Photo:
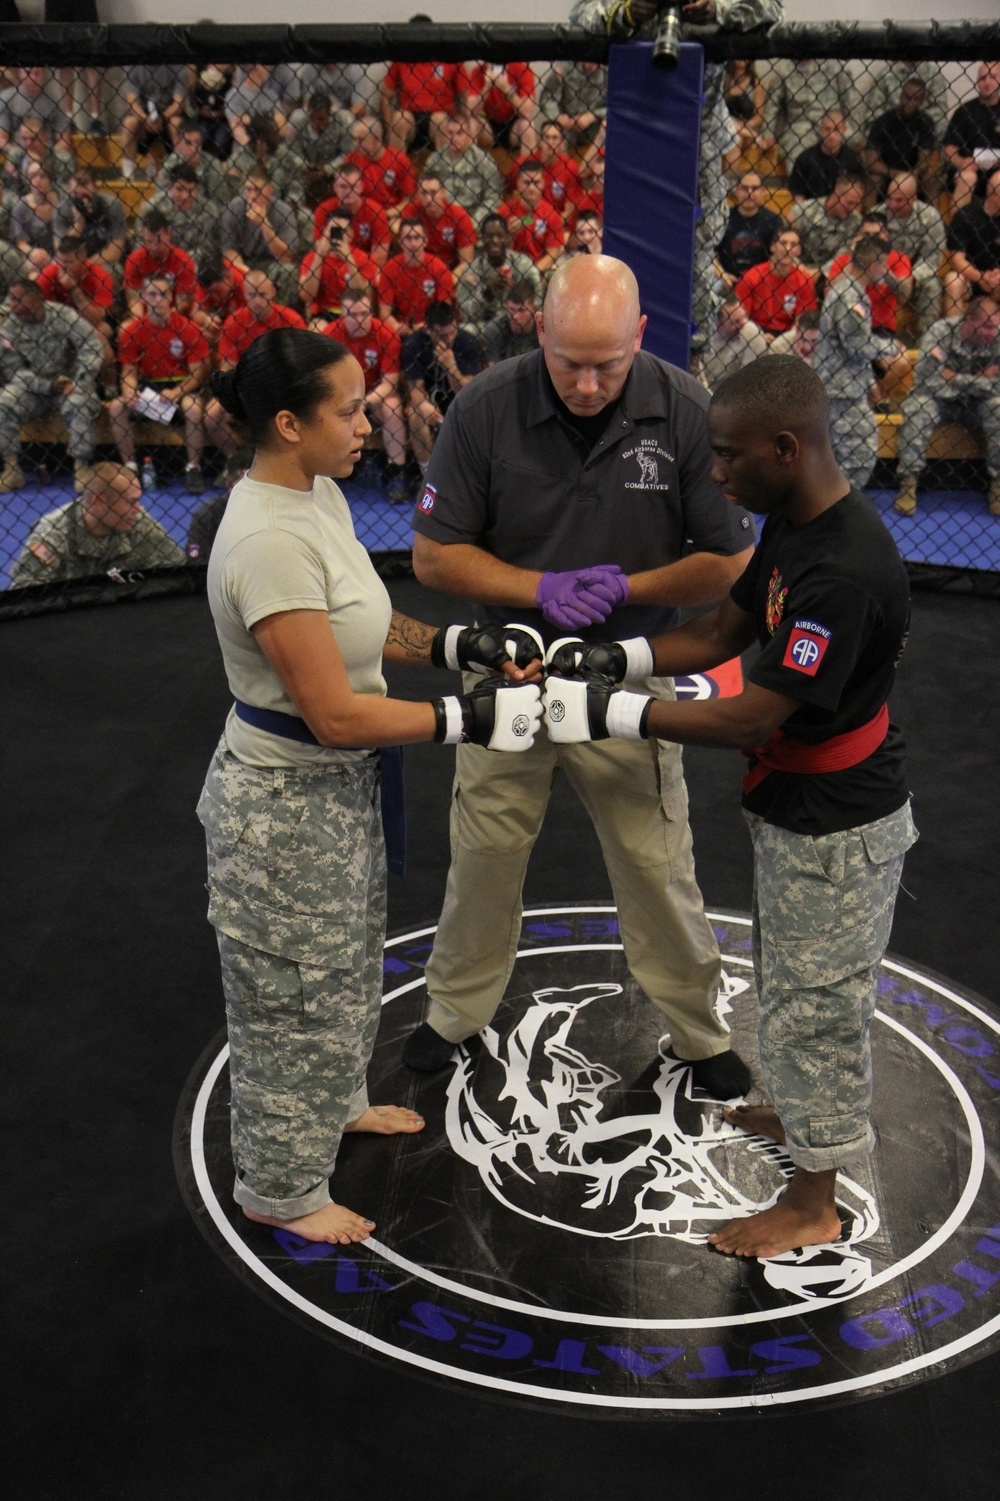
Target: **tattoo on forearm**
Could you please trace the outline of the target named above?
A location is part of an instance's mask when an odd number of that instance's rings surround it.
[[[408,659],[416,661],[428,661],[430,657],[431,645],[436,634],[436,628],[432,626],[405,616],[395,611],[392,614],[386,645],[400,648]]]

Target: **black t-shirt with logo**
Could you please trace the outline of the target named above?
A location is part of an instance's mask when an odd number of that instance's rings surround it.
[[[779,216],[766,209],[759,209],[757,213],[749,217],[741,215],[738,209],[732,208],[726,228],[717,248],[720,263],[726,274],[739,277],[752,267],[768,259],[774,239],[787,225]]]
[[[812,746],[862,726],[874,717],[888,697],[908,627],[909,589],[905,569],[888,530],[861,491],[855,489],[811,522],[796,527],[777,511],[767,518],[753,559],[730,593],[735,604],[754,616],[761,652],[746,674],[751,683],[798,700],[800,705],[781,727],[790,736]],[[842,771],[820,774],[771,772],[744,799],[744,807],[781,827],[812,837],[866,824],[898,810],[907,800],[904,743],[897,727],[891,726],[883,744],[863,762]]]

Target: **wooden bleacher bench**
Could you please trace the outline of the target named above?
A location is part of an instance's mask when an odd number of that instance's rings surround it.
[[[22,425],[20,434],[22,443],[49,444],[66,444],[68,437],[67,430],[62,418],[54,411]],[[184,429],[166,426],[143,419],[137,419],[131,424],[137,447],[141,448],[169,446],[173,447],[184,446]],[[105,405],[98,418],[96,425],[96,443],[101,444],[113,444]]]
[[[985,435],[981,429],[969,429],[959,425],[947,423],[938,426],[932,434],[926,453],[927,461],[948,460],[952,462],[986,460]],[[883,459],[895,459],[898,455],[898,433],[903,420],[901,412],[877,413],[878,433],[878,458]]]

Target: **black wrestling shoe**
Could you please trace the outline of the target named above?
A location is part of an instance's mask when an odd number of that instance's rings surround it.
[[[425,1022],[412,1032],[403,1046],[402,1055],[403,1062],[412,1069],[423,1072],[432,1073],[440,1070],[453,1060],[457,1044],[448,1041],[435,1032],[431,1026]]]
[[[702,1091],[717,1100],[724,1101],[745,1095],[751,1089],[753,1081],[749,1068],[735,1051],[731,1049],[717,1055],[701,1060],[686,1062],[691,1071],[694,1084]],[[683,1063],[672,1049],[667,1049],[667,1056]]]

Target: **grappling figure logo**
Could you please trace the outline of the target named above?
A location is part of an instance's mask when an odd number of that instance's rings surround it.
[[[722,1145],[765,1156],[784,1176],[793,1170],[785,1152],[773,1142],[747,1135],[722,1120],[721,1112],[700,1110],[692,1096],[689,1070],[667,1056],[669,1036],[662,1037],[650,1093],[657,1106],[629,1112],[615,1109],[607,1095],[623,1080],[613,1068],[590,1058],[574,1044],[574,1030],[584,1009],[600,996],[610,1000],[622,994],[621,985],[585,986],[536,992],[526,1013],[503,1038],[491,1025],[482,1034],[483,1053],[476,1060],[464,1047],[448,1087],[447,1136],[454,1151],[475,1166],[489,1191],[516,1214],[578,1234],[620,1240],[643,1236],[667,1236],[698,1245],[737,1215],[754,1213],[777,1200],[780,1186],[761,1203],[728,1179]],[[871,1263],[853,1247],[876,1233],[880,1221],[872,1195],[842,1176],[839,1185],[846,1243],[829,1248],[823,1261],[802,1251],[760,1261],[766,1282],[800,1296],[840,1296],[861,1286],[871,1274]],[[750,988],[747,980],[725,975],[720,1009],[730,1011],[729,1000]],[[685,1126],[683,1104],[693,1125]]]
[[[331,1184],[332,1196],[376,1221],[372,1239],[349,1248],[316,1243],[246,1220],[232,1201],[227,1049],[220,1038],[195,1070],[179,1113],[176,1149],[180,1181],[197,1221],[220,1253],[267,1296],[314,1331],[392,1361],[510,1398],[651,1414],[739,1413],[748,1408],[876,1395],[1000,1347],[1000,1010],[895,959],[881,965],[873,1037],[877,1152],[840,1172],[837,1193],[843,1230],[838,1242],[759,1261],[727,1257],[710,1250],[706,1236],[729,1220],[775,1201],[792,1169],[782,1147],[733,1128],[669,1053],[664,1021],[628,973],[614,907],[565,906],[526,911],[510,985],[494,1021],[439,1074],[415,1077],[400,1062],[401,1043],[426,1012],[424,972],[434,928],[397,935],[385,944],[383,1017],[368,1077],[373,1102],[404,1101],[422,1111],[428,1125],[417,1137],[345,1137]],[[719,1008],[757,1077],[755,988],[747,917],[712,914],[726,977]]]

